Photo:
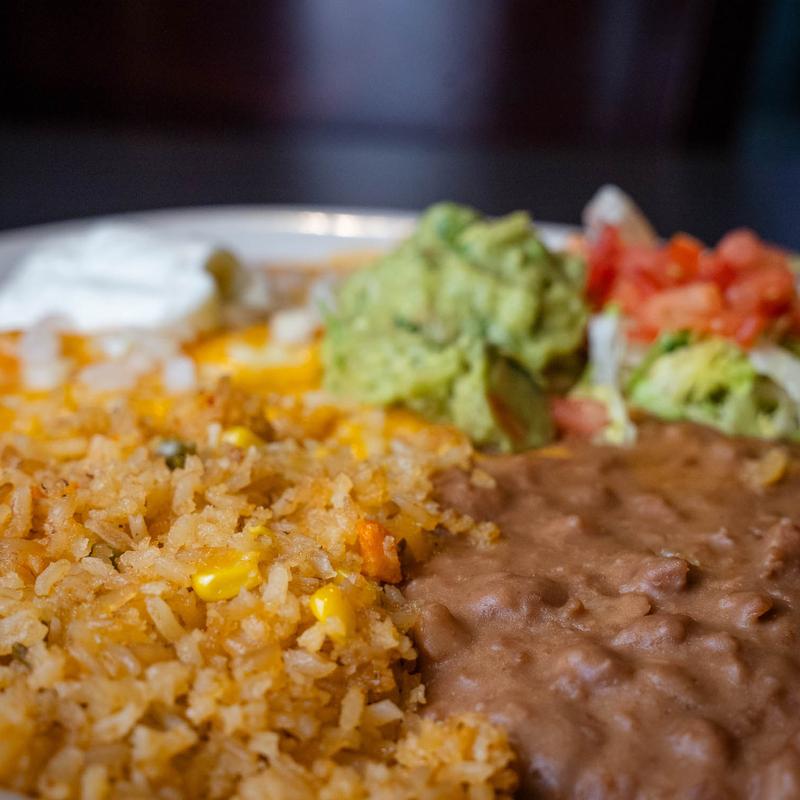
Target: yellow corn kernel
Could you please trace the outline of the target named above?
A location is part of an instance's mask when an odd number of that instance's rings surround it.
[[[252,589],[260,583],[262,578],[258,565],[260,555],[258,551],[230,551],[209,560],[192,577],[192,586],[199,597],[206,602],[212,602],[233,598],[244,589]]]
[[[315,592],[309,599],[309,606],[314,617],[323,624],[328,634],[332,639],[341,641],[351,636],[355,629],[355,614],[351,604],[340,587],[333,584],[327,584]]]
[[[242,449],[246,449],[252,446],[256,446],[263,443],[263,440],[247,427],[243,426],[234,426],[224,430],[221,435],[222,442],[229,444]]]

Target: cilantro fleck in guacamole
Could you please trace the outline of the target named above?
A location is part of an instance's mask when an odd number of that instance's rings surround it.
[[[372,266],[351,276],[339,292],[336,309],[328,314],[323,351],[326,388],[334,394],[373,404],[405,406],[435,421],[450,422],[463,429],[480,445],[502,450],[521,450],[550,441],[554,432],[546,396],[550,373],[582,347],[587,312],[583,299],[583,264],[573,256],[550,252],[539,239],[526,212],[519,212],[491,221],[470,208],[442,202],[425,212],[414,235]]]

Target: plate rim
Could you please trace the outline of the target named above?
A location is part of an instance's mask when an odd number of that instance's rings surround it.
[[[395,228],[400,232],[413,224],[422,211],[378,206],[345,206],[322,204],[282,204],[238,203],[188,206],[171,206],[71,218],[0,230],[0,245],[6,246],[76,231],[91,225],[110,223],[131,223],[156,224],[166,222],[189,222],[195,217],[229,218],[270,224],[277,230],[282,222],[284,231],[310,236],[333,236],[339,238],[383,237],[379,229]],[[534,225],[541,230],[565,234],[579,230],[579,225],[533,218]],[[349,233],[341,223],[349,220],[355,221],[367,228],[359,233]]]

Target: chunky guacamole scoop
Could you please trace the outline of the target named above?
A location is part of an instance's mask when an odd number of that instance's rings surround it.
[[[479,444],[503,450],[518,450],[539,445],[553,438],[553,428],[544,391],[582,344],[587,311],[582,296],[583,266],[579,258],[551,252],[538,237],[527,214],[518,212],[493,221],[468,208],[453,204],[437,204],[424,214],[413,236],[370,267],[348,278],[327,318],[323,352],[326,389],[336,394],[370,404],[403,405],[435,421],[450,422],[463,429]]]

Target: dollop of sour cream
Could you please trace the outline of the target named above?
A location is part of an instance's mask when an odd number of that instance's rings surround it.
[[[77,234],[52,238],[24,257],[0,287],[0,330],[26,330],[47,319],[57,319],[59,330],[88,334],[94,334],[125,330],[168,330],[184,338],[219,325],[223,293],[236,282],[239,265],[231,254],[203,241],[172,238],[131,225],[102,224]]]

